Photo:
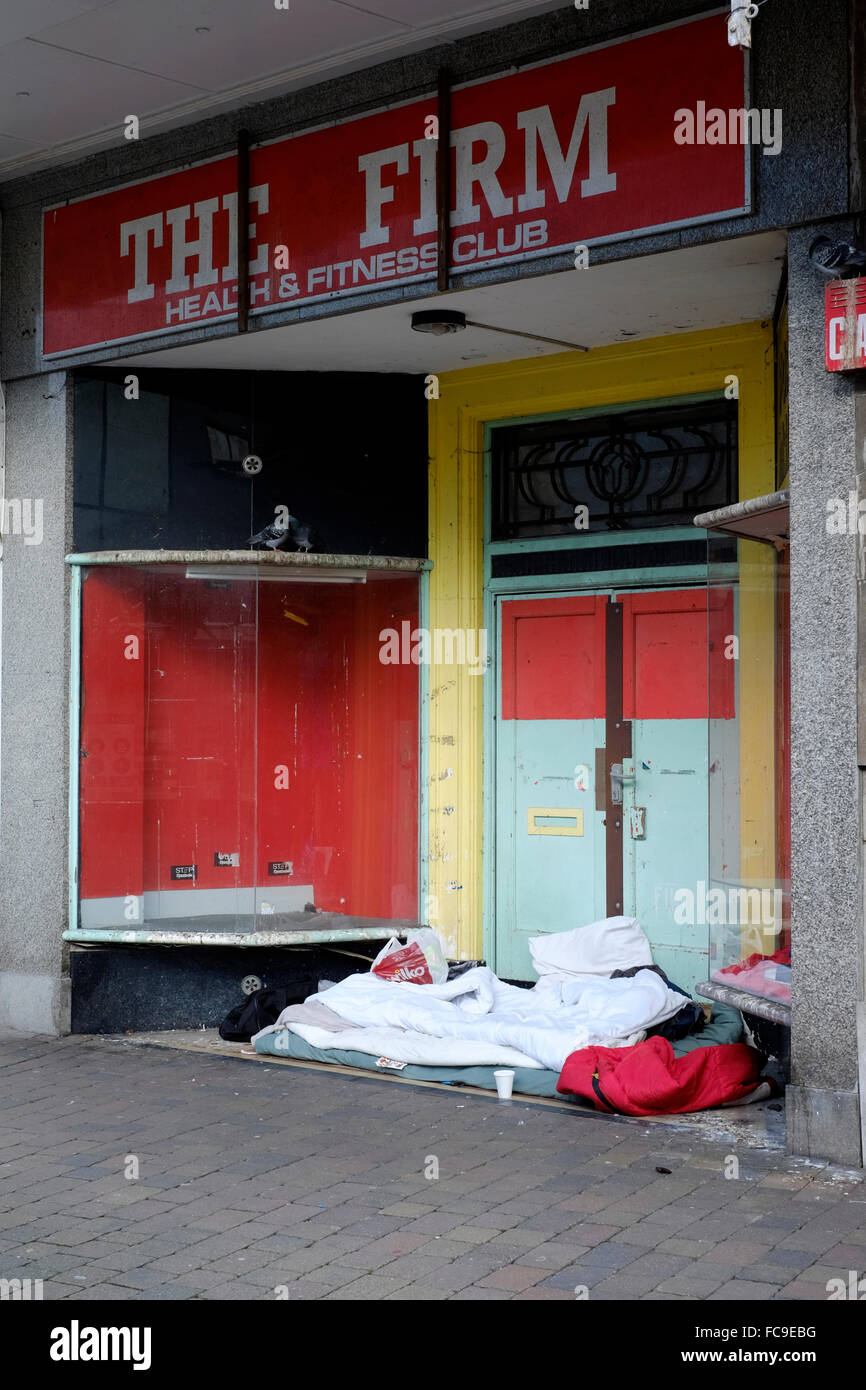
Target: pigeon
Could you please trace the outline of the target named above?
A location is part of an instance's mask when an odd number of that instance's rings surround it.
[[[248,545],[275,550],[283,545],[290,536],[290,528],[272,524],[265,527],[258,533],[250,537],[248,541]]]
[[[845,241],[834,242],[828,237],[822,235],[815,239],[809,249],[809,257],[813,265],[821,274],[830,279],[842,277],[852,272],[861,273],[866,267],[866,250],[860,250]]]
[[[312,528],[302,523],[295,517],[288,515],[288,527],[274,523],[267,526],[247,540],[249,545],[274,550],[283,547],[290,538],[297,550],[308,552],[313,548],[313,535]]]
[[[295,518],[290,516],[289,520],[291,537],[298,551],[308,552],[314,548],[313,532],[311,527],[301,523]]]

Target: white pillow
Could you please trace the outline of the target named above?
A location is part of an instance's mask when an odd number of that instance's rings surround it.
[[[556,973],[570,975],[584,974],[609,976],[615,971],[654,964],[650,944],[636,918],[619,916],[609,918],[567,931],[530,938],[528,943],[535,969],[539,976]]]

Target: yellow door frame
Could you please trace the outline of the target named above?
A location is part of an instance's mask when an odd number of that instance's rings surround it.
[[[530,416],[737,389],[739,406],[739,474],[741,499],[770,492],[774,489],[774,372],[772,323],[767,321],[598,348],[586,355],[569,352],[439,375],[439,397],[429,403],[429,551],[432,562],[428,616],[430,628],[477,630],[484,624],[483,551],[484,429],[488,422]],[[466,665],[441,665],[429,669],[427,736],[428,818],[426,919],[439,929],[450,955],[468,959],[482,955],[483,713],[482,680]],[[772,800],[773,717],[772,684],[756,659],[739,672],[742,704],[752,712],[741,734],[741,822],[745,870],[752,879],[771,878],[774,811]],[[741,607],[741,631],[767,629],[765,604],[773,600],[771,585],[767,595],[752,593]]]

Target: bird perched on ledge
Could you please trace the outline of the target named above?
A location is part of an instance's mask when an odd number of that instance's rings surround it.
[[[313,538],[311,528],[289,514],[287,526],[274,523],[264,527],[261,531],[250,537],[247,543],[255,548],[275,550],[284,547],[290,539],[297,550],[308,552],[313,549]]]
[[[845,241],[834,242],[823,234],[815,239],[809,249],[809,258],[815,268],[828,279],[842,278],[850,274],[862,274],[866,266],[866,250],[862,250]]]

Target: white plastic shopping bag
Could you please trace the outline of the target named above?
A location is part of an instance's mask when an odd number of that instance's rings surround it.
[[[397,938],[391,938],[376,957],[370,971],[385,980],[423,984],[443,984],[448,977],[448,965],[439,938],[433,929],[425,927],[406,932],[406,945],[401,945]]]

